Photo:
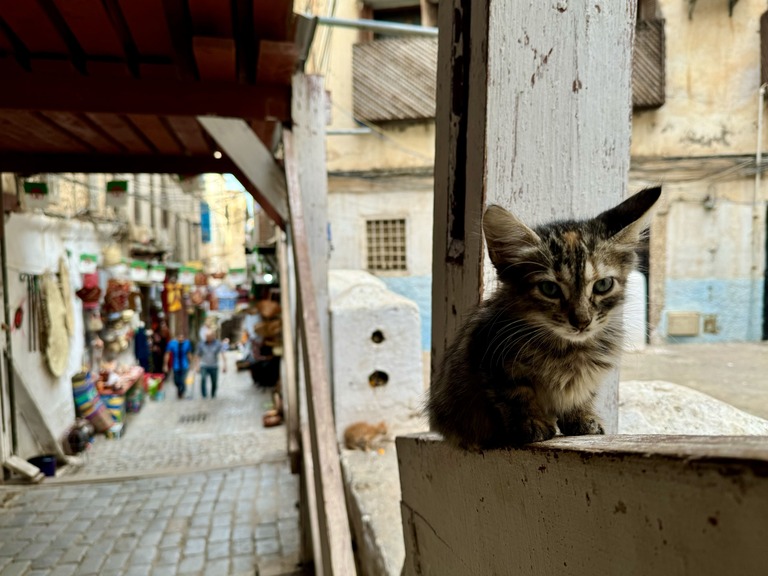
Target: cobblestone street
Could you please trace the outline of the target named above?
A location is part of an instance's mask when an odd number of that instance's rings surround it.
[[[298,510],[298,477],[290,473],[286,452],[285,427],[263,428],[260,415],[272,400],[254,387],[247,372],[230,372],[221,378],[217,399],[201,399],[198,382],[193,399],[177,400],[175,390],[168,390],[166,400],[147,403],[140,413],[130,418],[122,438],[114,440],[99,437],[79,470],[68,471],[37,486],[8,485],[0,488],[0,575],[60,576],[71,575],[116,575],[228,574],[265,576],[296,573],[299,547]],[[234,357],[230,354],[229,364],[234,367]]]

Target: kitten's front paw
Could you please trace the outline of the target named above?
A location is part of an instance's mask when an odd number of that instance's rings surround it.
[[[590,435],[601,435],[605,434],[604,430],[602,425],[596,416],[590,414],[575,418],[564,418],[559,421],[559,426],[562,433],[567,436]]]
[[[554,437],[557,431],[554,423],[541,418],[531,417],[522,423],[520,427],[516,432],[514,440],[516,444],[526,444],[548,440]]]

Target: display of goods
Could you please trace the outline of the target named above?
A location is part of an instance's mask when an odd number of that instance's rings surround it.
[[[120,393],[115,395],[102,395],[102,398],[107,408],[111,414],[115,422],[121,423],[125,420],[126,410],[126,397]]]
[[[109,279],[104,299],[104,308],[107,313],[122,312],[128,308],[128,300],[131,286],[130,282],[116,279]]]
[[[105,431],[114,424],[114,420],[98,393],[90,375],[85,373],[79,373],[72,377],[73,393],[76,410],[79,416],[87,419],[93,426],[96,431],[101,432]]]
[[[53,274],[48,273],[43,277],[44,313],[44,325],[45,329],[44,350],[48,368],[54,376],[58,377],[65,373],[69,357],[70,339],[67,330],[67,311],[58,282]]]

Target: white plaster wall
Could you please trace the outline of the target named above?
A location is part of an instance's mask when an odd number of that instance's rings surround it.
[[[632,156],[697,156],[715,154],[753,153],[755,149],[758,93],[760,82],[760,50],[759,17],[767,9],[764,0],[740,0],[734,7],[733,16],[729,18],[727,2],[697,2],[691,20],[688,15],[689,3],[679,0],[658,0],[660,16],[665,19],[666,43],[666,103],[659,109],[634,113],[633,121]]]
[[[362,270],[329,270],[329,297],[332,302],[345,291],[355,286],[363,284],[369,284],[378,287],[382,289],[386,289],[386,285],[382,280],[371,274]]]
[[[60,437],[74,420],[75,416],[71,382],[71,376],[80,371],[84,357],[85,346],[81,301],[73,295],[81,285],[77,264],[81,253],[100,254],[101,238],[93,225],[73,220],[57,219],[35,214],[17,214],[13,213],[6,223],[9,296],[9,301],[12,313],[27,295],[26,282],[19,281],[19,273],[41,274],[47,271],[57,271],[59,258],[70,252],[69,261],[75,313],[75,331],[70,340],[70,350],[67,368],[61,377],[55,378],[48,369],[43,354],[39,351],[30,352],[28,342],[28,302],[24,304],[25,318],[23,330],[14,331],[12,339],[14,364],[36,404],[41,408],[50,432],[54,437]],[[20,438],[20,447],[30,449],[33,445],[28,437]],[[28,457],[34,454],[21,454]]]
[[[412,302],[369,281],[349,288],[336,296],[331,302],[334,408],[337,431],[341,441],[345,427],[359,420],[375,423],[385,419],[391,431],[412,429],[414,419],[418,419],[423,388],[422,382],[420,342],[420,320],[417,306]],[[370,387],[369,375],[377,370],[385,372],[390,378],[385,386]],[[370,336],[379,329],[385,338],[381,343],[374,343]],[[328,281],[334,283],[332,275]]]
[[[329,265],[330,269],[366,269],[366,219],[387,219],[406,218],[407,271],[404,275],[430,275],[432,271],[432,244],[433,198],[431,179],[414,179],[392,185],[388,184],[386,179],[362,182],[356,179],[332,178],[329,183],[328,210],[332,236],[332,250]]]
[[[753,221],[753,207],[751,203],[754,190],[754,181],[749,179],[715,184],[670,185],[664,188],[668,207],[667,222],[667,240],[668,244],[666,273],[668,278],[746,278],[750,276],[753,259],[759,266],[760,275],[764,266],[764,210],[759,208]],[[705,203],[707,196],[714,200],[709,209]],[[756,233],[754,243],[759,252],[753,255],[753,237]]]

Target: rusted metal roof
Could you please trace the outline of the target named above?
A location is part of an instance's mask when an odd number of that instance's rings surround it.
[[[437,58],[437,38],[398,38],[372,41],[355,45],[353,51],[353,104],[355,117],[363,120],[376,121],[429,119],[435,117],[435,101]]]
[[[636,30],[633,58],[632,81],[632,102],[634,108],[653,108],[662,106],[665,101],[665,48],[664,21],[659,19],[639,21]]]
[[[216,146],[195,118],[200,115],[216,115],[246,119],[263,140],[270,143],[276,124],[290,119],[291,77],[296,67],[298,49],[293,40],[293,0],[73,0],[0,0],[0,171],[132,172],[139,171],[177,172],[236,171],[226,156],[218,161],[212,156]]]

